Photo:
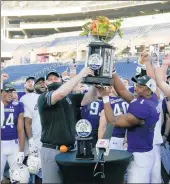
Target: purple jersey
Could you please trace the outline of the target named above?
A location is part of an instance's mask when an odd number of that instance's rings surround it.
[[[134,93],[134,86],[132,86],[127,89],[132,93]]]
[[[103,101],[98,99],[97,100],[87,105],[82,107],[81,110],[81,117],[82,119],[86,119],[90,122],[92,126],[92,130],[98,130],[100,115],[101,110],[102,112],[103,106]]]
[[[23,104],[24,103],[18,102],[19,103],[14,105],[11,101],[8,105],[4,106],[5,119],[4,122],[3,126],[1,128],[1,140],[13,140],[18,139],[17,125],[18,119],[20,113],[24,113],[24,109]]]
[[[126,114],[127,112],[127,111],[129,104],[122,99],[123,98],[117,97],[110,97],[110,102],[113,112],[114,116],[118,116],[122,114]],[[112,137],[124,138],[125,136],[126,128],[122,128],[116,127],[113,129]]]
[[[149,151],[153,149],[153,143],[154,131],[156,123],[159,119],[160,111],[159,113],[158,103],[158,99],[156,95],[157,94],[153,94],[151,98],[146,99],[142,97],[135,99],[129,104],[128,113],[129,113],[133,115],[139,119],[144,120],[143,125],[134,126],[130,128],[129,127],[127,133],[128,147],[128,151],[131,152],[145,152]]]
[[[18,96],[18,100],[20,100],[20,98],[26,94],[25,92],[17,92]]]

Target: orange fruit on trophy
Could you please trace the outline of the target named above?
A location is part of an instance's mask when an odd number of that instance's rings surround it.
[[[97,28],[95,28],[92,30],[92,34],[95,35],[97,34]]]
[[[67,152],[68,150],[68,149],[65,145],[61,145],[63,146],[60,146],[60,152]]]
[[[92,22],[89,27],[90,30],[92,30],[96,28],[96,23],[94,22]]]

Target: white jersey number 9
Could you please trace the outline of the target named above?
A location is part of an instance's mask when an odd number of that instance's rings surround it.
[[[99,110],[99,102],[92,102],[90,105],[90,114],[93,115],[97,115]]]

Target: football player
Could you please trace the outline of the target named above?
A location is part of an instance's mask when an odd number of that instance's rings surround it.
[[[126,114],[129,104],[122,99],[123,98],[118,97],[117,93],[116,92],[113,87],[109,87],[110,94],[109,95],[110,102],[114,116],[118,116],[122,114]],[[123,128],[115,127],[113,131],[112,136],[110,142],[110,149],[123,150],[123,144],[125,136],[126,130],[126,128]],[[99,139],[101,139],[103,135],[107,125],[107,122],[105,116],[104,110],[102,110],[100,118],[99,133]]]
[[[103,107],[103,103],[101,97],[97,97],[99,98],[95,101],[87,105],[82,107],[81,110],[81,117],[82,119],[86,119],[90,122],[92,126],[92,130],[91,135],[93,137],[93,141],[92,144],[94,148],[96,144],[98,139],[98,129],[99,125],[100,113],[102,111]]]
[[[36,151],[40,153],[40,148],[41,150],[42,143],[40,142],[41,134],[41,125],[40,118],[38,110],[37,102],[39,95],[46,91],[45,82],[44,83],[45,79],[44,77],[40,77],[35,80],[35,82],[34,87],[36,92],[33,97],[31,106],[26,106],[24,115],[26,119],[28,119],[29,120],[25,122],[25,126],[26,134],[29,139],[29,142],[33,142],[31,143],[34,144],[34,149],[30,149],[30,154],[34,154],[30,156],[35,156],[34,155]],[[36,181],[40,181],[41,183],[42,173],[37,171],[36,172],[36,176],[35,178],[33,177]],[[31,157],[28,158],[28,162],[30,158],[33,158]],[[36,164],[39,164],[38,161]],[[38,155],[40,158],[40,154]],[[32,174],[34,174],[33,171]],[[36,165],[35,166],[36,169]]]
[[[159,118],[160,113],[158,110],[158,98],[156,94],[155,95],[156,89],[156,83],[151,78],[147,76],[143,76],[135,79],[136,83],[135,91],[137,96],[132,95],[125,87],[114,70],[113,73],[114,86],[118,94],[120,94],[126,101],[130,103],[129,105],[127,114],[115,117],[112,110],[109,97],[107,91],[101,86],[98,87],[100,92],[103,97],[104,107],[105,114],[107,122],[112,124],[116,127],[123,127],[128,129],[127,134],[128,147],[128,151],[133,153],[134,158],[131,162],[129,166],[127,171],[128,177],[128,183],[150,183],[151,179],[151,173],[154,166],[155,160],[155,154],[153,150],[153,142],[154,132],[155,126]]]
[[[22,164],[22,163],[24,159],[24,140],[25,142],[24,135],[24,125],[23,120],[24,110],[23,105],[20,101],[18,104],[13,104],[12,101],[12,91],[15,90],[13,86],[12,85],[8,83],[4,83],[3,85],[2,94],[2,99],[4,106],[4,107],[5,116],[3,124],[1,128],[1,149],[2,147],[1,156],[1,180],[2,182],[4,170],[6,163],[7,160],[10,168],[13,164],[15,162]]]

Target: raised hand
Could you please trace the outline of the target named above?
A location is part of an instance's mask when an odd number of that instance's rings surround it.
[[[79,74],[81,77],[85,77],[89,75],[94,76],[94,71],[89,67],[84,67]]]
[[[167,65],[170,66],[170,54],[166,55],[165,55],[162,60],[163,60],[162,63],[163,65]]]
[[[150,58],[149,54],[145,49],[141,54],[141,55],[140,59],[142,64],[145,64],[146,62],[150,62]]]
[[[101,84],[102,85],[97,85],[95,86],[98,90],[100,94],[102,97],[105,96],[109,96],[109,92],[110,93],[108,89],[106,88],[108,87],[106,87]]]
[[[9,74],[3,73],[1,75],[1,82],[3,82],[3,81],[8,79],[9,76],[7,75]]]
[[[67,69],[63,72],[62,73],[62,78],[66,77],[64,76],[69,76],[68,71],[68,66]]]

